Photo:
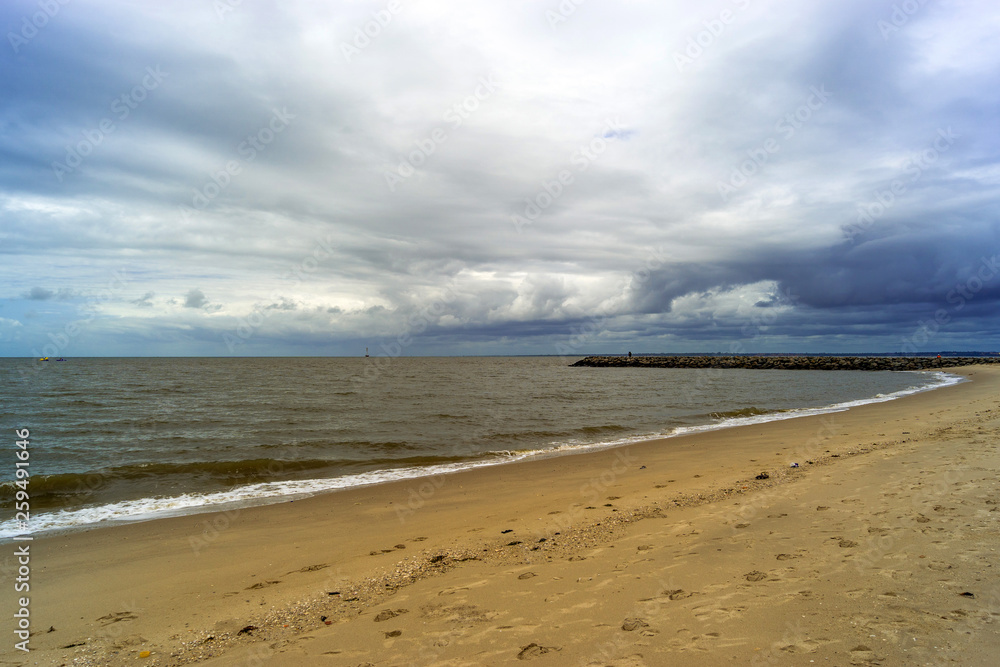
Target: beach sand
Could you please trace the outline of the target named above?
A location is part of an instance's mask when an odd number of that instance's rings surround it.
[[[1000,449],[1000,368],[955,368],[973,382],[843,412],[645,442],[593,453],[546,459],[358,489],[223,514],[187,516],[37,539],[31,545],[31,654],[2,649],[0,664],[79,665],[474,665],[532,664],[543,665],[994,665],[1000,652]],[[0,611],[10,624],[14,608],[9,588]]]

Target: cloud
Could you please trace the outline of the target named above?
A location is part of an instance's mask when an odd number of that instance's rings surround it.
[[[989,2],[927,3],[902,21],[890,1],[827,0],[797,5],[767,1],[690,6],[641,0],[611,7],[587,2],[553,25],[542,4],[519,0],[501,6],[430,1],[404,7],[362,47],[352,44],[379,2],[242,4],[220,19],[210,2],[182,0],[175,10],[98,0],[85,13],[62,12],[19,50],[7,69],[0,118],[10,130],[0,137],[0,249],[24,270],[6,269],[7,307],[24,312],[20,346],[5,342],[0,353],[18,355],[77,317],[76,299],[95,303],[88,329],[106,340],[90,350],[228,354],[224,336],[252,330],[236,354],[345,353],[366,342],[412,334],[405,353],[552,353],[571,340],[579,351],[761,349],[895,351],[942,308],[950,318],[927,345],[976,348],[1000,346],[1000,281],[985,270],[1000,245],[1000,136],[990,131],[1000,114],[995,72],[1000,70],[999,9]],[[7,3],[0,10],[6,25],[19,26],[31,3]],[[114,273],[128,266],[129,284],[107,295]],[[723,6],[733,20],[717,24]]]
[[[265,307],[268,310],[273,310],[290,311],[295,310],[299,307],[297,303],[290,299],[282,297],[280,301],[270,304]]]
[[[22,298],[35,301],[46,301],[55,299],[60,300],[64,300],[71,299],[77,296],[74,290],[69,288],[61,288],[56,291],[37,286],[36,285],[22,295]]]
[[[183,305],[186,308],[203,308],[207,306],[209,302],[203,292],[198,289],[191,289],[185,297]]]
[[[32,300],[41,301],[52,299],[56,294],[54,291],[39,287],[32,287],[24,296],[24,298]]]
[[[155,293],[151,291],[147,292],[141,297],[130,302],[131,303],[139,307],[146,308],[152,307],[152,299],[155,295]]]

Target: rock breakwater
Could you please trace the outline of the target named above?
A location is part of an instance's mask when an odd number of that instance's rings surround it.
[[[875,357],[853,356],[636,356],[632,357],[618,356],[588,356],[570,365],[572,366],[593,367],[638,367],[661,368],[730,369],[817,370],[915,371],[940,369],[980,364],[1000,364],[1000,357]]]

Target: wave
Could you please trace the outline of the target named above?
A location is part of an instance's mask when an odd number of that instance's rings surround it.
[[[311,459],[298,460],[260,459],[236,461],[202,461],[183,463],[148,463],[116,467],[81,473],[69,473],[33,476],[30,481],[31,497],[37,499],[87,494],[116,482],[146,479],[165,480],[172,476],[182,477],[189,482],[195,477],[215,481],[221,484],[247,484],[272,480],[309,471],[342,469],[360,466],[370,467],[387,466],[430,466],[464,461],[468,456],[415,456],[400,458],[368,458],[354,461],[341,459],[335,460]],[[5,501],[13,499],[17,490],[14,480],[0,483],[0,499]]]
[[[320,460],[287,461],[282,464],[300,466],[299,471],[354,464],[370,466],[390,465],[394,467],[316,479],[262,480],[237,483],[229,490],[137,499],[94,506],[31,515],[32,533],[74,529],[100,523],[144,520],[173,515],[223,510],[228,507],[267,504],[348,488],[448,474],[480,467],[499,465],[532,458],[557,456],[609,448],[654,439],[671,437],[744,425],[845,411],[853,407],[886,401],[967,381],[964,377],[941,372],[913,371],[932,376],[932,381],[895,392],[819,407],[773,411],[746,408],[718,413],[725,416],[710,424],[674,427],[658,432],[632,434],[619,438],[588,442],[566,439],[552,443],[549,447],[530,450],[499,450],[488,452],[473,460],[467,456],[391,458],[353,462]],[[193,471],[209,471],[221,476],[232,475],[251,470],[266,470],[277,459],[258,459],[253,461],[199,462],[180,464],[153,464],[112,468],[120,474],[146,475],[189,474]],[[89,475],[52,475],[31,478],[31,491],[33,496],[47,484],[51,491],[72,486]],[[7,539],[24,533],[13,520],[0,522],[0,539]],[[624,428],[617,424],[575,429],[580,434],[610,432]],[[12,482],[0,485],[6,495],[13,487]]]
[[[497,465],[522,459],[524,455],[496,453],[488,459],[431,465],[420,465],[384,470],[378,470],[324,479],[289,480],[255,483],[220,492],[190,493],[167,497],[150,497],[76,509],[70,509],[32,515],[30,525],[33,534],[72,529],[104,523],[138,521],[201,512],[218,511],[232,507],[271,504],[336,490],[453,473],[474,468]],[[5,540],[25,533],[16,520],[0,521],[0,538]]]
[[[70,406],[79,406],[100,407],[104,407],[108,404],[104,402],[84,399],[75,399],[73,400],[65,401],[65,405]]]
[[[751,406],[751,407],[733,410],[716,412],[709,413],[709,417],[719,420],[747,417],[752,417],[774,413],[788,411],[784,409],[768,409]]]
[[[596,426],[588,426],[564,430],[545,430],[511,431],[498,432],[482,436],[481,441],[515,441],[562,440],[572,440],[577,437],[606,434],[631,430],[627,426],[616,424],[605,424]]]
[[[839,412],[845,411],[853,407],[890,401],[910,395],[954,385],[968,381],[965,377],[939,371],[930,372],[924,371],[900,371],[904,372],[928,374],[933,378],[932,382],[924,385],[914,385],[902,390],[886,394],[877,394],[871,397],[853,400],[819,407],[790,409],[768,412],[761,414],[727,418],[715,424],[689,426],[677,428],[675,434],[680,435],[745,425]]]
[[[628,427],[618,424],[609,424],[605,425],[584,427],[577,430],[580,432],[586,434],[596,434],[618,432],[628,430]]]
[[[338,440],[326,439],[310,440],[306,439],[293,442],[268,443],[256,445],[257,448],[269,450],[275,449],[288,450],[293,450],[309,448],[317,449],[330,448],[336,448],[341,451],[345,449],[362,451],[369,450],[389,452],[404,451],[421,451],[425,448],[412,442],[386,440],[382,441],[354,440]]]

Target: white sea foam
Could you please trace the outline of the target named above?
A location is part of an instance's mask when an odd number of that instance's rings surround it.
[[[720,420],[707,424],[674,428],[658,432],[651,432],[600,442],[562,441],[544,449],[494,452],[486,459],[421,467],[411,467],[373,471],[333,478],[270,482],[240,486],[224,492],[182,494],[178,496],[145,498],[77,509],[35,514],[31,515],[30,528],[32,535],[44,533],[204,512],[219,511],[234,507],[272,504],[337,490],[402,480],[423,478],[477,468],[506,464],[525,459],[573,454],[626,445],[649,440],[801,417],[841,412],[857,406],[894,400],[902,397],[968,381],[963,377],[942,372],[933,372],[933,382],[925,385],[915,385],[897,392],[820,407],[796,409]],[[13,519],[0,523],[0,540],[6,541],[25,532]]]
[[[506,456],[496,456],[487,460],[373,471],[333,478],[270,482],[240,486],[224,492],[182,494],[178,496],[144,498],[91,507],[31,515],[30,525],[32,534],[121,522],[132,522],[200,512],[219,511],[234,507],[271,504],[310,496],[325,492],[402,480],[426,477],[512,462],[525,458],[525,454],[513,453]],[[12,519],[0,523],[0,539],[7,539],[25,533]]]

